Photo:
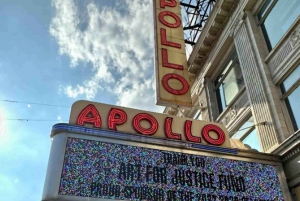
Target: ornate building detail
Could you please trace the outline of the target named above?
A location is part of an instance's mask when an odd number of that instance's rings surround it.
[[[298,155],[300,152],[300,147],[297,148],[293,150],[283,157],[283,161],[286,161],[291,158]]]
[[[263,3],[264,3],[264,0],[257,0],[257,1],[253,9],[251,10],[254,11],[253,14],[255,14],[255,11],[256,12],[261,8]]]
[[[252,115],[257,122],[273,122],[273,118],[271,108],[271,104],[268,100],[266,92],[264,89],[265,84],[262,79],[260,68],[258,65],[257,59],[251,42],[251,38],[247,32],[247,26],[243,23],[234,38],[234,41],[239,58],[240,63],[243,73],[244,81],[247,87],[247,92],[249,100],[251,107]],[[279,143],[279,136],[275,127],[273,124],[269,126],[263,126],[257,127],[258,133],[259,133],[262,151],[267,152],[271,152]],[[253,27],[254,29],[254,25],[249,25]]]
[[[290,42],[293,48],[297,47],[300,43],[300,25],[298,25],[298,26],[292,33],[290,37]]]
[[[225,127],[227,125],[228,119],[227,121],[227,116],[225,116],[221,121],[220,123],[224,125]]]
[[[165,113],[169,115],[175,115],[177,110],[175,109],[177,108],[167,107],[167,108]]]
[[[236,110],[235,106],[234,106],[230,108],[228,112],[225,116],[221,121],[222,124],[226,126],[231,120],[235,118],[237,114],[237,110]]]
[[[272,55],[269,62],[267,62],[273,76],[277,74],[276,73],[282,69],[281,63],[286,59],[289,55],[300,43],[300,25],[297,26],[292,32],[289,38],[288,38],[282,43],[280,48]]]
[[[205,80],[206,79],[202,78],[198,81],[199,83],[197,93],[197,95],[200,95],[201,92],[204,88]]]
[[[235,35],[236,34],[243,23],[244,21],[244,12],[240,12],[238,16],[233,23],[233,24],[230,30],[230,37],[234,37]]]
[[[272,73],[276,72],[277,68],[286,57],[292,52],[293,48],[291,42],[285,41],[285,42],[282,46],[271,59],[268,63],[268,64],[270,68]]]
[[[189,73],[189,83],[194,83],[196,80],[196,75],[194,73],[190,73],[189,71],[188,75]]]
[[[229,115],[228,113],[230,120],[234,118],[237,114],[237,112],[235,108],[230,108]]]

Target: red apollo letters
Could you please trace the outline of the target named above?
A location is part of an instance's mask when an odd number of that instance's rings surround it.
[[[112,130],[117,130],[116,125],[120,125],[125,123],[127,119],[127,114],[122,110],[114,108],[112,108],[109,113],[108,118],[108,128]]]
[[[137,114],[130,120],[133,128],[137,133],[144,135],[151,136],[157,133],[159,127],[159,123],[156,118],[152,115],[147,113],[142,112]],[[225,134],[223,130],[217,126],[212,124],[206,124],[202,129],[202,131],[199,131],[198,135],[201,133],[202,138],[209,144],[220,146],[224,143],[226,138]],[[96,128],[101,128],[102,124],[101,117],[98,111],[94,105],[90,104],[79,113],[77,120],[77,124],[82,126],[86,123],[91,124]],[[108,114],[107,121],[107,129],[112,130],[118,131],[117,126],[121,125],[128,121],[128,115],[124,110],[116,108],[111,108]],[[182,134],[178,133],[174,133],[172,130],[173,118],[171,117],[166,117],[163,123],[164,129],[164,133],[167,138],[177,140],[182,140]],[[187,141],[198,143],[201,143],[201,136],[195,136],[192,133],[192,121],[186,120],[183,126],[183,132],[185,137]],[[151,125],[147,128],[144,128],[141,123],[143,121],[147,121]],[[209,132],[214,132],[218,136],[216,140],[210,136]]]
[[[171,8],[175,8],[177,6],[178,2],[175,0],[160,0],[160,8],[163,9],[159,12],[158,17],[159,22],[163,25],[166,26],[166,28],[161,28],[160,31],[160,36],[161,44],[162,46],[166,46],[174,48],[183,49],[183,52],[185,52],[185,47],[182,47],[181,44],[170,41],[167,40],[167,28],[166,30],[167,26],[169,29],[168,30],[180,27],[182,22],[179,16],[173,12],[164,10],[167,7]],[[187,93],[189,89],[189,84],[187,80],[182,76],[175,72],[173,73],[168,73],[164,75],[161,81],[163,86],[165,90],[174,95],[183,95]],[[176,70],[183,71],[184,69],[183,65],[172,63],[169,62],[168,51],[168,49],[161,47],[162,66],[166,68],[171,68]],[[182,88],[180,89],[174,89],[171,85],[170,87],[169,80],[174,79],[178,81],[182,84]],[[173,23],[169,22],[165,19],[167,17],[172,18]],[[179,11],[180,13],[180,8]]]

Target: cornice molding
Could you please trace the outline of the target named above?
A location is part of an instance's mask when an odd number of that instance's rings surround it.
[[[240,12],[235,20],[232,25],[230,29],[230,33],[229,35],[230,37],[234,37],[241,27],[244,22],[245,14],[245,12],[241,11]]]
[[[300,146],[300,130],[299,130],[296,132],[291,136],[283,142],[275,149],[270,153],[275,154],[282,156],[283,157],[284,157],[288,156],[289,154],[292,158],[293,154],[291,156],[290,154],[294,152],[294,150],[298,149]],[[294,156],[297,152],[298,154],[297,150],[294,154]],[[288,158],[290,158],[289,156]]]
[[[296,156],[300,155],[300,146],[300,142],[299,145],[298,143],[299,147],[296,148],[290,151],[285,155],[282,157],[283,161],[286,161]]]

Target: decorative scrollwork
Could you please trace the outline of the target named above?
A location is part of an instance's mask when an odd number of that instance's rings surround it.
[[[298,25],[298,26],[292,33],[290,37],[290,42],[293,48],[297,47],[300,43],[300,25]]]

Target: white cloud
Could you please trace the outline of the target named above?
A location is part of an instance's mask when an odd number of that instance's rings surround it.
[[[51,23],[50,28],[50,34],[58,41],[60,54],[64,54],[70,57],[72,67],[78,66],[79,62],[88,63],[92,64],[93,76],[86,80],[71,87],[71,85],[60,87],[59,91],[64,93],[69,97],[76,98],[82,94],[88,99],[94,99],[98,92],[111,93],[117,97],[117,104],[127,106],[157,110],[162,110],[161,108],[154,106],[153,73],[153,35],[152,4],[152,0],[122,0],[122,10],[117,7],[113,8],[104,6],[100,7],[91,1],[85,8],[80,8],[75,4],[74,0],[53,0],[53,5],[56,10],[56,14]],[[83,12],[86,8],[87,19],[80,19],[79,12]],[[88,23],[86,29],[82,30],[79,25],[82,20]],[[118,0],[117,4],[121,3]]]
[[[57,119],[59,122],[63,122],[62,118],[59,114],[57,117]]]
[[[30,108],[32,106],[29,104],[27,104],[27,107]]]

